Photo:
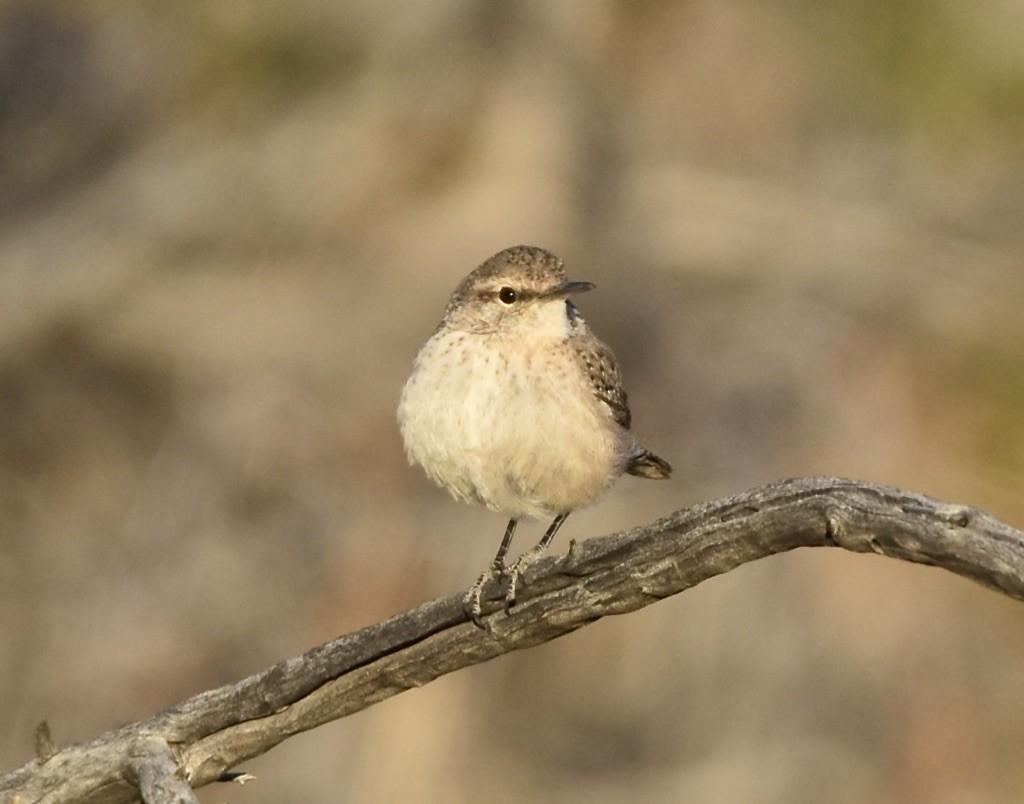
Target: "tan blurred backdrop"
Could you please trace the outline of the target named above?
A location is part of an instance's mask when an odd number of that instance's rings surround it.
[[[908,487],[1024,525],[1024,5],[1017,0],[689,0],[442,0],[275,0],[259,3],[126,3],[2,0],[0,29],[0,769],[29,761],[33,726],[46,717],[58,742],[83,740],[469,583],[492,556],[504,524],[497,515],[455,504],[405,463],[393,412],[412,359],[462,275],[495,251],[521,241],[550,248],[599,289],[580,301],[587,319],[619,355],[639,437],[677,467],[668,484],[623,479],[599,506],[571,517],[554,548],[781,477],[830,473]],[[601,622],[556,643],[469,669],[302,736],[245,765],[257,782],[201,790],[203,802],[615,802],[629,800],[727,802],[1024,801],[1024,607],[942,571],[834,551],[802,551],[753,564],[631,616]],[[519,548],[540,535],[537,524],[520,529]]]

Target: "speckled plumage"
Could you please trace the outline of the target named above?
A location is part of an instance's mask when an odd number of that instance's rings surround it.
[[[420,350],[400,401],[398,416],[409,460],[422,466],[429,478],[461,500],[481,503],[512,519],[490,575],[505,573],[504,556],[515,522],[522,517],[557,517],[542,543],[513,566],[509,573],[512,598],[516,579],[531,554],[539,554],[568,513],[596,501],[623,471],[649,478],[669,477],[670,466],[640,446],[629,432],[631,417],[615,355],[591,331],[568,295],[593,288],[588,282],[568,282],[561,260],[539,247],[517,246],[496,254],[464,278],[450,298],[439,327]],[[468,603],[474,620],[479,618],[479,592],[487,578],[483,575]]]

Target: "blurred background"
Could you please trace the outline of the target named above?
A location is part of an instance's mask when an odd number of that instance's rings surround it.
[[[505,524],[498,515],[455,503],[406,463],[393,413],[412,360],[460,278],[495,251],[520,242],[544,246],[565,258],[570,276],[599,286],[578,304],[623,365],[638,438],[676,466],[669,483],[622,479],[600,505],[571,517],[553,547],[653,520],[680,507],[788,476],[835,474],[906,487],[1024,524],[1024,10],[1017,0],[686,0],[442,0],[283,0],[187,4],[0,0],[0,769],[10,770],[32,759],[32,729],[46,717],[58,742],[81,741],[430,599],[466,588],[492,557]],[[285,743],[244,766],[258,781],[200,790],[203,802],[615,802],[627,800],[726,802],[1014,802],[1024,800],[1024,622],[1023,606],[940,570],[832,550],[802,551],[754,563],[630,616],[602,621],[557,642],[463,671]],[[521,526],[516,547],[532,544],[546,523]]]

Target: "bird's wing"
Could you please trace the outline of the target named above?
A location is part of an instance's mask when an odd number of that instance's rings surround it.
[[[629,429],[631,424],[631,415],[628,405],[627,395],[623,388],[621,374],[611,349],[593,335],[574,338],[576,351],[586,370],[594,395],[608,407],[614,420],[625,429]]]

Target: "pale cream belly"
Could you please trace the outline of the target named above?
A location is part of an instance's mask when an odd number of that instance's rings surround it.
[[[591,393],[568,354],[548,351],[543,356],[523,354],[514,359],[475,344],[471,350],[460,350],[442,342],[426,344],[425,350],[433,349],[428,372],[420,371],[421,359],[403,393],[399,416],[410,460],[421,465],[431,479],[461,500],[479,502],[511,518],[552,516],[594,503],[622,471],[629,438]],[[443,348],[444,360],[437,360]]]

